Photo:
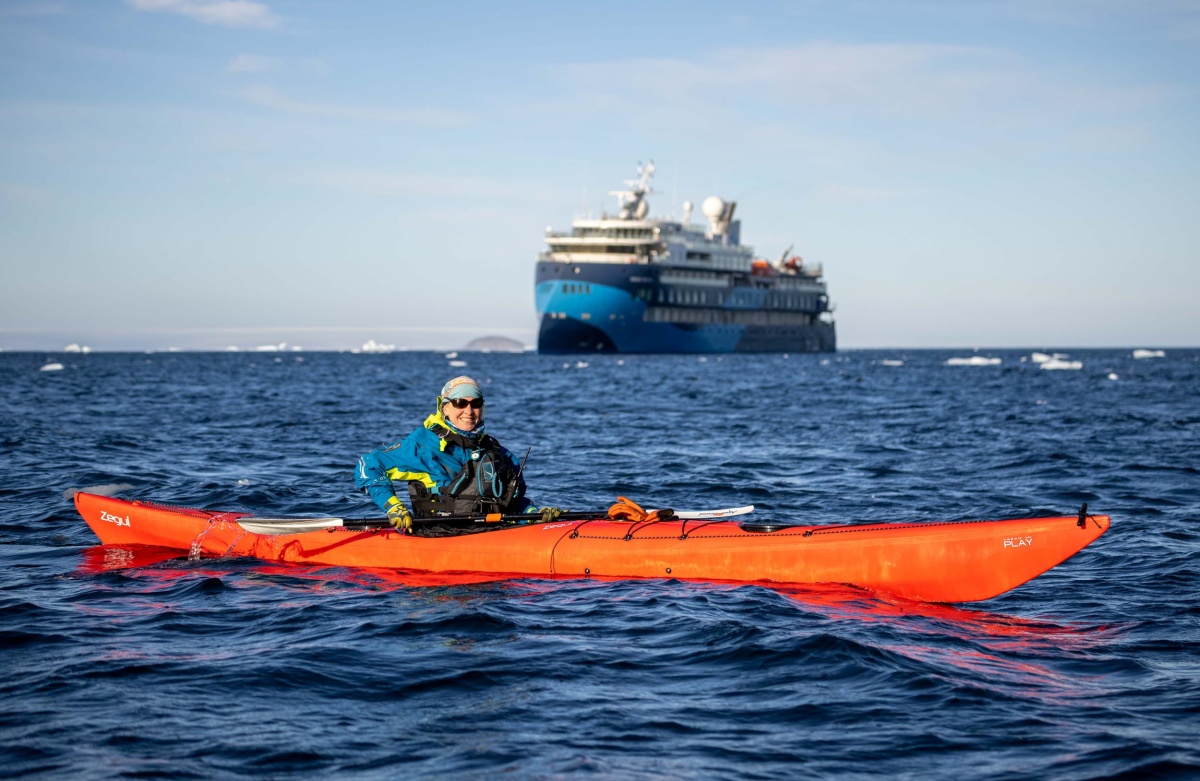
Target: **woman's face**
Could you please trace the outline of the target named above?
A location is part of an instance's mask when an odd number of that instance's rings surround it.
[[[471,399],[458,399],[447,401],[442,407],[443,415],[453,426],[462,431],[468,432],[472,431],[482,422],[483,414],[483,400],[478,398]],[[456,404],[464,404],[460,409]]]

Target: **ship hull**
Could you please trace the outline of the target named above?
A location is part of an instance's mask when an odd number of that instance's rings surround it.
[[[607,353],[680,353],[703,354],[749,352],[832,352],[836,350],[835,325],[818,319],[821,310],[815,307],[807,312],[766,312],[763,305],[773,291],[768,281],[726,289],[723,304],[677,305],[659,303],[660,292],[668,286],[661,279],[662,268],[639,264],[581,263],[576,265],[544,260],[537,267],[536,299],[540,320],[537,351],[544,354]],[[686,291],[698,298],[710,292],[700,289]],[[743,322],[757,318],[767,322]]]

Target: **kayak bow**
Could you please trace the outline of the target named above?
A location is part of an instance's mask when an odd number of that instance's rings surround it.
[[[546,577],[664,578],[804,584],[845,583],[910,599],[932,602],[967,602],[991,598],[1015,588],[1071,557],[1109,528],[1110,517],[1084,515],[1026,519],[835,526],[791,526],[723,520],[681,519],[630,523],[599,518],[506,526],[478,534],[436,537],[407,536],[388,529],[354,530],[338,526],[295,534],[267,535],[250,532],[237,522],[250,513],[219,512],[116,499],[79,492],[74,498],[78,511],[104,544],[139,544],[272,561],[439,572],[467,572]]]

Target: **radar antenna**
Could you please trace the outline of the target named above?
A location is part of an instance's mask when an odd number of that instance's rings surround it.
[[[648,161],[645,166],[638,162],[638,179],[626,180],[627,190],[621,191],[610,191],[610,194],[617,197],[620,209],[620,218],[625,220],[642,219],[647,215],[649,207],[644,197],[655,192],[649,189],[649,182],[655,170],[653,161]]]

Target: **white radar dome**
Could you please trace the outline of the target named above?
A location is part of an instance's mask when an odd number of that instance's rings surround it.
[[[703,201],[701,209],[703,214],[711,220],[716,220],[720,218],[726,207],[725,203],[719,196],[710,196]]]

